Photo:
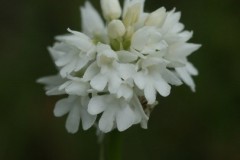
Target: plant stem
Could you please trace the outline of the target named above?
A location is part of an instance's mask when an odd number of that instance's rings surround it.
[[[120,132],[116,130],[113,130],[109,135],[109,139],[108,154],[108,160],[121,160],[121,150],[122,140]]]
[[[103,141],[100,145],[100,151],[99,156],[99,160],[105,160],[104,155],[104,151],[105,153],[104,148],[104,143]]]
[[[98,137],[99,149],[100,147],[99,154],[99,160],[105,160],[105,142],[104,144],[105,134],[104,133],[98,130],[98,134],[97,132]]]

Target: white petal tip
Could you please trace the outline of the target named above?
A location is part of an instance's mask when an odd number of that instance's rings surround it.
[[[73,134],[77,133],[78,130],[75,130],[67,129],[67,132]]]

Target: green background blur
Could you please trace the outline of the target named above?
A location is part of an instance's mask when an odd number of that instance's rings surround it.
[[[148,130],[144,130],[137,126],[132,127],[123,133],[123,160],[240,160],[240,70],[240,4],[238,0],[147,0],[145,10],[152,11],[161,6],[165,6],[169,10],[175,7],[182,12],[181,22],[183,22],[188,30],[194,30],[194,37],[189,41],[203,44],[202,48],[190,56],[190,61],[199,69],[200,75],[194,78],[197,86],[197,92],[193,94],[187,86],[173,87],[171,95],[166,98],[159,98],[159,104],[151,115]],[[56,70],[48,53],[46,47],[52,45],[54,36],[65,33],[67,28],[80,30],[80,19],[79,6],[84,4],[84,0],[0,0],[0,86],[0,160],[98,160],[98,145],[96,141],[95,130],[91,129],[85,132],[81,131],[74,135],[68,134],[64,128],[65,118],[55,118],[52,113],[54,105],[59,97],[48,97],[44,95],[43,86],[35,83],[37,78],[48,75],[55,74]],[[99,8],[99,1],[92,1],[95,7]]]

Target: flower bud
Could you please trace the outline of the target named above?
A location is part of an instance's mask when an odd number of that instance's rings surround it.
[[[123,17],[123,21],[126,26],[128,26],[132,25],[137,22],[141,11],[142,6],[141,3],[137,3],[129,7],[127,11],[125,16]]]
[[[123,36],[125,34],[126,30],[124,24],[123,25],[122,21],[118,20],[112,20],[108,25],[108,34],[110,38],[115,39],[116,39]]]
[[[146,19],[145,24],[147,26],[161,26],[163,24],[166,17],[166,9],[163,7],[160,8],[153,12],[149,14],[148,18]]]
[[[104,18],[108,21],[115,19],[118,19],[121,15],[121,7],[119,3],[119,0],[101,0],[101,6],[103,13]]]

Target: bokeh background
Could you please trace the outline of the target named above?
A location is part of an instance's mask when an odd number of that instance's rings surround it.
[[[189,57],[199,70],[200,74],[195,80],[197,85],[197,92],[193,94],[187,86],[173,87],[171,95],[166,98],[159,97],[159,104],[152,113],[148,130],[144,130],[137,126],[132,127],[123,133],[123,160],[130,160],[136,159],[141,160],[240,160],[240,70],[240,17],[239,0],[146,0],[146,11],[152,11],[161,6],[165,6],[169,10],[176,6],[177,11],[182,11],[182,21],[188,30],[194,30],[194,36],[190,41],[203,44],[202,48]],[[47,75],[55,74],[56,70],[47,51],[46,47],[52,45],[54,36],[65,33],[68,27],[80,31],[80,19],[79,6],[84,4],[84,0],[0,0],[0,100],[0,160],[98,160],[98,147],[94,129],[85,132],[81,131],[74,135],[68,134],[64,128],[65,118],[55,118],[52,113],[54,104],[60,97],[48,97],[44,95],[43,86],[35,83],[37,78]],[[95,7],[99,9],[99,1],[92,1]]]

